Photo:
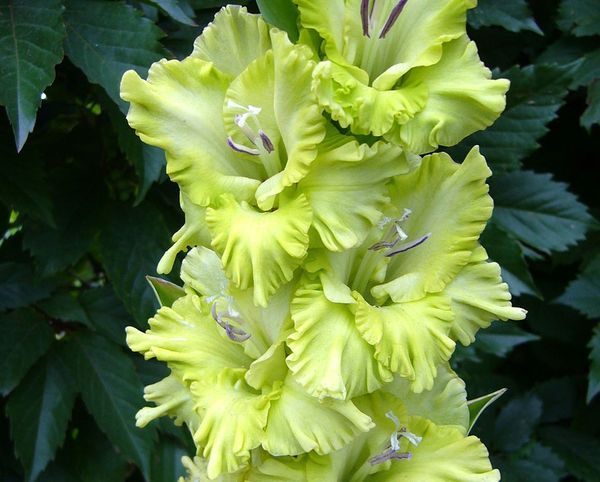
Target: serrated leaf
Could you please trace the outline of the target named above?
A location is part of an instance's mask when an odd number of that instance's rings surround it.
[[[559,9],[558,19],[557,23],[562,30],[573,34],[576,36],[591,36],[600,34],[600,3],[596,0],[562,0]]]
[[[183,24],[191,26],[198,26],[193,19],[194,13],[193,11],[185,1],[177,0],[148,0],[153,4],[157,6],[169,16],[173,19]]]
[[[170,307],[179,298],[185,295],[185,292],[183,288],[175,284],[161,278],[150,276],[145,276],[152,289],[160,305]]]
[[[577,310],[590,318],[600,318],[600,255],[596,255],[585,267],[576,279],[569,284],[564,292],[556,301],[571,307]]]
[[[115,205],[111,210],[114,214],[100,236],[100,249],[105,268],[109,278],[112,282],[116,293],[133,316],[139,326],[144,326],[147,320],[158,307],[153,293],[145,278],[147,274],[156,273],[156,266],[165,249],[170,245],[170,235],[161,212],[154,204],[147,202],[135,208]]]
[[[286,32],[293,43],[298,39],[298,28],[297,21],[299,13],[295,4],[290,0],[257,0],[260,11],[266,22]]]
[[[509,31],[516,32],[527,30],[542,35],[543,33],[537,24],[526,1],[527,0],[506,0],[499,2],[496,0],[479,0],[477,8],[473,9],[468,12],[468,22],[472,27],[477,28],[488,26],[499,26]]]
[[[600,124],[600,79],[596,79],[588,88],[588,92],[586,101],[587,107],[581,118],[581,125],[589,130],[595,124]]]
[[[133,69],[144,78],[150,65],[164,56],[164,51],[159,43],[162,33],[149,19],[143,17],[132,7],[124,3],[105,0],[67,0],[65,4],[66,8],[64,16],[66,29],[65,51],[70,60],[85,73],[90,82],[101,85],[114,102],[118,104],[122,112],[127,112],[128,105],[118,97],[121,77],[126,70]]]
[[[0,137],[0,169],[3,174],[2,181],[2,189],[0,189],[0,202],[10,209],[14,209],[34,219],[42,221],[51,226],[54,224],[52,203],[48,184],[41,159],[38,153],[22,152],[18,158],[9,140],[10,134],[2,130]]]
[[[502,229],[524,243],[542,252],[563,251],[583,239],[592,220],[586,207],[578,201],[576,197],[567,190],[567,185],[553,180],[551,174],[540,174],[529,171],[518,171],[495,176],[490,179],[490,191],[495,203],[493,221]]]
[[[35,361],[47,351],[53,339],[53,334],[47,322],[34,311],[25,309],[0,315],[0,354],[0,395],[5,396],[16,386]]]
[[[587,403],[590,403],[595,396],[600,392],[600,324],[595,329],[592,337],[588,345],[590,352],[589,356],[590,360],[590,368],[588,378]]]
[[[544,428],[541,432],[543,441],[553,449],[561,457],[570,473],[587,482],[596,482],[600,481],[600,465],[597,463],[600,458],[600,443],[597,438],[592,435],[585,434],[574,430],[556,426]]]
[[[512,399],[500,412],[494,424],[494,430],[493,445],[502,450],[509,452],[518,450],[530,440],[534,429],[538,423],[542,413],[542,403],[538,398],[533,395],[526,395],[519,398]]]
[[[75,399],[76,387],[67,368],[55,349],[51,351],[35,365],[16,389],[12,392],[7,405],[7,414],[10,420],[12,436],[18,456],[25,468],[25,481],[34,481],[54,457],[57,449],[63,442],[67,426]]]
[[[479,333],[474,346],[481,351],[499,357],[504,357],[517,346],[529,342],[538,340],[539,336],[525,331],[517,327],[516,323],[510,322],[502,322],[496,321],[487,329]]]
[[[48,180],[51,185],[52,202],[55,208],[55,227],[50,227],[43,223],[33,221],[25,224],[23,231],[23,245],[34,256],[38,273],[42,276],[54,274],[75,263],[88,251],[99,230],[105,195],[102,184],[89,182],[94,178],[100,178],[100,173],[88,163],[79,165],[64,167],[55,171]]]
[[[117,345],[111,343],[99,336],[89,333],[75,335],[69,345],[70,356],[84,403],[98,425],[107,435],[111,442],[121,449],[124,455],[136,462],[147,479],[150,473],[150,462],[154,433],[153,429],[139,430],[135,425],[135,413],[144,403],[142,397],[143,387],[130,360]]]
[[[48,297],[55,287],[57,282],[52,278],[41,279],[35,275],[32,268],[29,264],[7,262],[9,263],[0,263],[0,311],[22,307]]]
[[[41,310],[52,318],[67,322],[76,322],[81,323],[93,329],[93,326],[90,322],[85,311],[79,302],[78,299],[69,293],[57,293],[47,300],[40,302],[38,305]]]
[[[8,116],[11,122],[18,152],[22,148],[35,123],[36,113],[41,101],[41,93],[53,82],[55,75],[54,67],[63,59],[62,41],[65,34],[61,16],[63,8],[60,0],[0,0],[0,104],[6,106]]]
[[[528,482],[533,481],[554,482],[558,482],[565,476],[564,463],[551,449],[538,443],[533,444],[524,454],[518,454],[518,456],[498,463],[503,479],[512,482]]]
[[[469,422],[468,433],[470,433],[477,420],[484,411],[507,391],[506,387],[486,395],[467,401],[467,404],[469,412]]]
[[[487,251],[490,258],[501,266],[503,279],[508,285],[512,295],[517,296],[525,294],[529,294],[537,297],[542,297],[536,286],[527,266],[524,256],[523,249],[519,242],[514,238],[504,231],[500,229],[493,223],[488,223],[481,237],[481,242]]]
[[[112,341],[125,346],[125,328],[130,322],[130,317],[110,286],[105,286],[99,288],[91,289],[86,291],[80,295],[78,300],[86,315],[88,321],[98,332]]]
[[[567,94],[567,88],[571,82],[576,64],[560,65],[529,65],[523,68],[515,67],[499,75],[511,79],[511,87],[507,95],[507,108],[500,118],[487,130],[475,133],[460,144],[454,151],[459,159],[475,145],[479,145],[494,172],[516,169],[520,166],[523,159],[539,148],[538,140],[549,131],[547,126],[557,115],[557,111],[562,105]]]

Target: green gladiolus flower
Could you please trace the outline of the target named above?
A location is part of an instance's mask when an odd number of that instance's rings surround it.
[[[144,142],[163,148],[167,155],[167,172],[180,187],[186,224],[174,237],[175,243],[158,266],[161,272],[169,272],[177,252],[193,245],[212,245],[222,257],[228,276],[241,289],[253,287],[255,302],[263,306],[278,288],[289,281],[307,253],[310,236],[314,231],[328,249],[337,250],[349,248],[362,242],[367,232],[379,219],[381,205],[386,201],[385,180],[408,170],[401,150],[379,141],[369,148],[327,126],[310,88],[315,64],[309,47],[291,44],[284,33],[268,28],[260,18],[237,7],[228,7],[221,12],[198,40],[191,56],[182,61],[161,61],[151,67],[147,81],[143,81],[134,71],[126,72],[122,82],[122,97],[132,104],[127,119]],[[222,49],[221,42],[245,44],[245,49],[235,55]],[[364,198],[360,209],[349,208],[357,197]],[[230,55],[237,59],[232,65],[228,60]]]
[[[323,40],[324,59],[314,70],[313,89],[321,104],[342,127],[349,127],[356,134],[372,134],[406,147],[410,152],[423,153],[433,151],[440,145],[451,146],[470,134],[490,126],[504,109],[508,80],[491,80],[491,73],[479,60],[476,45],[466,37],[466,10],[477,5],[475,0],[330,0],[326,7],[312,0],[295,0],[299,8],[303,26],[317,31]]]

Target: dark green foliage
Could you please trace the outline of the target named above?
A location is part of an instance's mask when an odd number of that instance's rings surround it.
[[[164,176],[164,153],[142,144],[125,122],[126,104],[118,98],[122,72],[133,68],[144,77],[151,63],[161,58],[182,58],[191,52],[193,41],[225,0],[0,0],[0,103],[7,108],[0,121],[0,414],[0,481],[172,482],[182,473],[181,455],[193,455],[189,433],[164,419],[142,430],[135,427],[135,412],[143,405],[142,388],[169,374],[163,364],[131,355],[125,346],[125,326],[135,325],[143,329],[159,302],[169,306],[180,293],[179,287],[154,277],[158,260],[170,245],[170,237],[182,224],[177,190]],[[493,75],[511,78],[506,112],[490,130],[472,135],[450,151],[458,159],[477,143],[494,171],[490,185],[497,209],[481,240],[491,258],[499,263],[517,304],[529,310],[528,319],[519,323],[495,322],[472,346],[457,348],[453,361],[474,399],[507,387],[508,391],[481,414],[472,432],[482,438],[506,482],[600,481],[600,236],[598,232],[598,141],[600,134],[600,3],[596,0],[479,0],[480,7],[469,14],[470,32]],[[267,20],[297,37],[297,11],[291,0],[240,2],[256,13],[260,5]],[[484,404],[471,406],[474,418]]]

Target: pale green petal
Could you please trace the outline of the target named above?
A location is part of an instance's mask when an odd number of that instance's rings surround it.
[[[247,160],[248,155],[235,153],[227,144],[227,137],[222,120],[222,111],[225,94],[230,78],[216,69],[212,64],[196,58],[188,58],[180,62],[161,60],[150,67],[147,81],[142,80],[135,71],[126,71],[121,82],[121,97],[131,103],[127,119],[144,143],[165,149],[167,160],[167,172],[193,203],[205,206],[225,192],[235,192],[238,199],[251,200],[259,184],[260,171],[255,163]]]
[[[456,428],[449,426],[438,426],[424,418],[416,417],[410,417],[407,430],[423,438],[418,446],[407,447],[413,457],[409,460],[394,461],[389,471],[379,473],[369,478],[368,482],[414,482],[418,481],[437,482],[500,482],[500,474],[497,470],[493,470],[489,460],[489,454],[486,448],[477,437],[472,436],[466,437]]]
[[[250,450],[259,447],[269,410],[270,396],[258,394],[244,383],[243,376],[244,370],[225,369],[216,377],[204,377],[191,384],[191,390],[197,403],[196,408],[202,415],[201,425],[193,435],[196,445],[203,448],[202,454],[207,460],[207,476],[212,479],[223,473],[233,473],[249,462]]]
[[[419,168],[407,175],[397,177],[392,202],[399,209],[407,208],[413,210],[410,216],[402,225],[402,229],[409,235],[408,242],[429,234],[430,238],[417,247],[393,257],[386,276],[389,282],[373,288],[371,292],[380,302],[389,296],[395,301],[419,299],[427,293],[440,292],[468,262],[487,221],[491,215],[493,205],[485,179],[492,174],[478,148],[473,148],[462,164],[455,164],[447,154],[434,154],[424,158]]]
[[[273,207],[275,196],[285,188],[299,181],[308,171],[309,166],[317,154],[317,146],[325,136],[325,120],[322,116],[316,99],[311,91],[312,73],[315,63],[312,59],[313,54],[308,47],[291,43],[284,32],[274,31],[271,34],[273,49],[249,65],[247,69],[233,81],[226,95],[226,106],[224,110],[225,123],[229,134],[239,143],[248,145],[248,141],[233,120],[237,110],[226,107],[232,102],[236,105],[260,107],[261,111],[256,118],[258,124],[272,142],[274,149],[270,154],[262,153],[260,157],[268,179],[257,189],[256,198],[259,206],[266,211]]]
[[[441,146],[453,146],[472,133],[490,126],[499,116],[506,106],[505,95],[510,83],[505,79],[491,80],[491,73],[479,59],[476,45],[465,36],[444,45],[444,52],[440,61],[434,65],[411,70],[402,81],[402,85],[425,85],[429,94],[425,107],[405,124],[394,128],[386,137],[393,142],[405,146],[411,152],[423,153],[432,151]]]
[[[381,136],[385,134],[397,123],[402,124],[406,122],[425,106],[427,98],[427,90],[425,86],[411,85],[401,89],[391,90],[379,90],[369,86],[364,80],[353,75],[349,69],[329,61],[325,61],[318,64],[314,71],[313,89],[322,107],[343,127],[350,127],[355,134],[367,134],[371,133],[376,136]]]
[[[311,395],[321,398],[328,397],[344,400],[375,391],[382,386],[384,381],[392,381],[391,373],[374,359],[374,349],[361,336],[354,322],[354,316],[347,305],[331,303],[325,296],[319,283],[305,282],[298,290],[292,304],[292,316],[294,320],[295,330],[289,338],[287,343],[292,353],[287,357],[287,363],[294,375],[295,380],[301,384]]]
[[[196,380],[202,377],[204,372],[217,372],[226,367],[236,368],[243,367],[247,368],[253,360],[246,355],[242,344],[231,341],[223,330],[210,315],[210,308],[195,295],[189,294],[174,302],[173,307],[161,307],[155,316],[149,320],[150,329],[144,333],[132,327],[127,327],[127,343],[132,350],[144,354],[146,359],[155,358],[166,363],[180,374],[183,380]]]
[[[205,221],[205,215],[206,209],[191,202],[187,195],[182,192],[180,194],[180,205],[185,215],[185,221],[184,226],[175,233],[172,238],[173,244],[160,259],[157,269],[158,274],[166,274],[171,271],[177,255],[181,251],[186,251],[189,247],[210,245],[211,236]]]
[[[262,213],[243,201],[240,205],[232,195],[222,195],[220,207],[207,209],[207,223],[213,236],[213,247],[220,253],[229,279],[239,288],[244,289],[253,286],[255,303],[266,307],[268,298],[284,283],[291,280],[296,269],[306,254],[308,246],[308,230],[311,224],[312,214],[310,207],[304,195],[300,195],[286,204],[282,203],[276,211]]]
[[[465,436],[469,427],[469,410],[467,404],[467,396],[464,383],[452,370],[447,364],[443,364],[438,367],[438,372],[431,390],[426,391],[416,394],[410,389],[410,381],[397,376],[392,383],[385,385],[384,390],[393,394],[404,402],[408,415],[414,415],[426,418],[438,425],[450,425],[458,429]]]
[[[227,5],[216,14],[214,20],[203,30],[202,34],[194,43],[194,50],[191,56],[213,63],[221,71],[234,77],[238,75],[254,60],[262,55],[272,47],[269,35],[269,28],[260,15],[249,14],[246,8],[235,5]]]
[[[351,442],[355,436],[372,428],[371,419],[356,408],[353,402],[328,399],[322,401],[307,394],[300,385],[295,382],[292,377],[288,376],[281,390],[280,398],[272,402],[263,443],[264,449],[274,455],[296,455],[315,450],[317,454],[326,454],[338,449]]]
[[[270,390],[278,382],[283,382],[288,372],[288,368],[285,361],[286,354],[284,341],[282,340],[278,343],[274,344],[260,357],[255,360],[250,366],[248,370],[245,374],[245,380],[249,385],[258,390]]]
[[[203,482],[208,480],[207,467],[207,461],[200,457],[196,457],[192,458],[185,456],[181,458],[182,464],[188,473],[186,477],[180,477],[178,482]],[[247,469],[241,469],[241,470],[231,474],[223,474],[211,480],[217,482],[242,482],[246,481]]]
[[[227,294],[228,282],[220,259],[214,251],[204,247],[198,247],[193,249],[187,254],[182,263],[180,276],[186,287],[193,289],[197,293],[211,299]]]
[[[172,373],[161,381],[145,387],[144,392],[144,399],[149,402],[153,402],[155,406],[142,408],[136,415],[136,425],[139,427],[144,427],[153,420],[166,415],[173,418],[175,425],[179,426],[185,424],[192,433],[200,426],[200,418],[194,407],[194,403],[189,388],[185,385]]]
[[[368,232],[382,217],[382,211],[388,200],[386,183],[394,176],[408,172],[409,166],[407,159],[400,149],[387,143],[379,142],[371,147],[359,143],[351,137],[330,133],[326,139],[319,147],[319,153],[306,177],[300,181],[299,187],[306,196],[313,210],[313,224],[326,248],[333,251],[340,251],[357,246],[363,242]]]
[[[454,320],[448,298],[442,295],[429,295],[421,300],[380,307],[371,306],[356,294],[358,302],[356,306],[356,325],[366,341],[375,346],[375,356],[380,363],[393,372],[410,381],[412,390],[417,393],[432,389],[438,365],[449,360],[456,344],[447,336]]]
[[[310,482],[306,474],[306,457],[300,457],[296,458],[288,457],[268,457],[264,462],[257,466],[252,468],[245,480],[247,482]],[[311,479],[314,480],[321,480],[325,482],[325,479]]]
[[[511,307],[511,297],[507,284],[502,282],[500,266],[496,263],[488,262],[488,255],[483,248],[479,247],[473,253],[469,263],[458,274],[445,290],[452,300],[452,309],[456,315],[450,334],[453,339],[458,340],[465,346],[475,341],[475,335],[480,328],[486,328],[495,320],[521,320],[525,318],[526,311],[520,308]]]

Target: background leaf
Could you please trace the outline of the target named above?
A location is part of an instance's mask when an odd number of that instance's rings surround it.
[[[113,443],[122,450],[125,455],[136,462],[142,469],[146,477],[150,477],[150,459],[154,435],[152,428],[140,430],[133,425],[136,411],[143,406],[142,393],[143,389],[132,364],[119,347],[96,335],[90,334],[82,334],[73,338],[69,345],[70,356],[85,405],[93,416],[99,426]]]
[[[65,4],[66,8],[64,16],[67,35],[65,42],[65,51],[71,61],[85,73],[89,80],[102,86],[114,102],[118,104],[123,113],[127,111],[127,104],[119,98],[119,88],[122,75],[126,70],[133,69],[144,77],[150,65],[165,55],[159,41],[163,34],[152,22],[142,16],[132,7],[124,3],[105,0],[66,0]]]
[[[590,403],[593,398],[600,392],[600,325],[598,325],[595,330],[589,344],[590,352],[590,369],[588,379],[587,402]]]
[[[12,394],[7,405],[7,412],[11,425],[11,430],[18,456],[26,468],[26,481],[34,481],[54,456],[57,448],[62,444],[76,394],[76,388],[68,370],[55,350],[51,350],[46,357],[42,358],[28,373],[24,380]]]
[[[0,395],[4,396],[12,390],[38,358],[47,351],[53,338],[51,330],[47,322],[32,310],[25,309],[4,314],[0,313],[0,328],[2,335],[0,339],[0,386]]]
[[[480,28],[484,26],[500,26],[512,32],[518,32],[524,30],[528,30],[538,34],[543,35],[543,33],[532,16],[530,8],[525,0],[505,0],[500,3],[495,0],[479,0],[477,8],[473,9],[468,12],[468,16],[469,24],[475,28]]]
[[[528,245],[543,252],[563,251],[583,239],[592,219],[587,210],[567,188],[566,184],[554,181],[550,174],[540,174],[529,171],[519,171],[492,177],[489,182],[491,194],[495,202],[493,221],[501,228]]]
[[[558,25],[565,31],[570,32],[577,36],[600,35],[600,4],[594,0],[562,0],[559,10]]]
[[[557,300],[557,302],[567,305],[577,310],[591,318],[600,318],[600,253],[590,261],[577,278],[568,285],[566,290]]]
[[[61,16],[63,8],[60,0],[0,0],[0,104],[6,106],[8,116],[13,127],[17,150],[20,151],[34,126],[37,110],[41,102],[41,95],[46,87],[53,82],[55,74],[54,66],[61,61],[63,56],[62,41],[65,34]]]
[[[256,0],[261,13],[267,22],[276,27],[287,32],[289,37],[294,43],[298,38],[298,31],[297,20],[299,13],[295,4],[290,0]]]

